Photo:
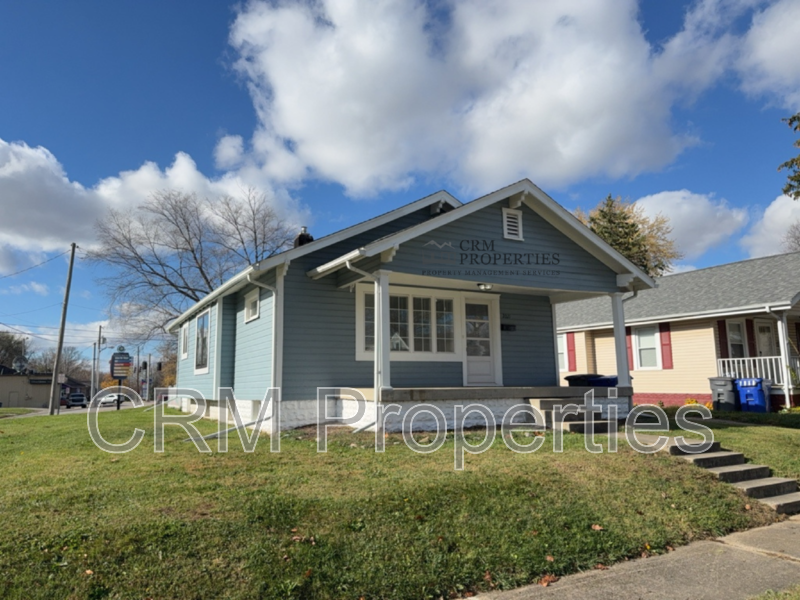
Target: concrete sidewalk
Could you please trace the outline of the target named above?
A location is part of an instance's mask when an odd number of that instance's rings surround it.
[[[620,563],[605,570],[591,571],[567,576],[546,588],[539,585],[532,585],[514,590],[479,595],[487,600],[570,599],[661,600],[746,600],[770,590],[779,591],[800,584],[800,515],[790,520],[765,527],[737,533],[712,541],[695,542],[667,554]]]

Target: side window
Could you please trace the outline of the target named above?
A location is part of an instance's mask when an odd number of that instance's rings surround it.
[[[660,368],[658,327],[652,326],[650,327],[643,327],[635,329],[636,357],[636,368],[643,369],[656,369]]]
[[[183,323],[181,330],[181,345],[180,343],[181,351],[181,358],[184,359],[188,358],[189,340],[189,323]]]
[[[207,311],[196,318],[196,337],[195,360],[195,370],[207,370],[209,365],[208,355],[209,353],[209,312]]]

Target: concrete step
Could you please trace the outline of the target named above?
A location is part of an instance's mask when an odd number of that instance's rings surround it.
[[[708,469],[708,468],[732,465],[744,464],[744,457],[742,453],[722,451],[710,452],[702,454],[690,455],[681,455],[680,457],[692,463],[696,466]]]
[[[691,454],[696,456],[698,454],[682,450],[673,440],[663,449],[671,455],[680,456]],[[719,442],[712,442],[711,446],[702,454],[708,453],[718,452],[722,449]],[[699,448],[699,444],[692,442],[688,442],[689,449],[695,447]]]
[[[795,493],[798,490],[797,481],[793,479],[774,477],[766,477],[766,478],[744,481],[733,483],[734,486],[742,490],[749,496],[753,498],[760,499],[778,496]]]
[[[586,412],[581,412],[577,414],[568,414],[562,415],[564,422],[584,421],[586,417]],[[545,422],[548,427],[551,427],[553,423],[553,411],[549,410],[541,410],[542,413],[545,419]],[[598,411],[593,413],[595,421],[602,420],[602,412]]]
[[[587,433],[588,431],[586,423],[582,421],[566,421],[561,424],[561,429],[574,433]],[[592,426],[594,433],[608,433],[612,422],[604,420],[595,420]]]
[[[733,465],[714,467],[707,469],[712,473],[716,474],[719,480],[728,483],[734,483],[767,478],[771,476],[771,471],[768,466],[748,464],[743,464],[739,465]]]
[[[761,502],[773,508],[778,514],[795,514],[800,512],[800,493],[795,492],[792,493],[764,498],[760,499]]]
[[[556,405],[566,407],[569,405],[576,405],[580,407],[584,406],[585,402],[583,397],[575,397],[573,398],[564,398],[550,399],[546,398],[538,399],[527,399],[528,403],[542,411],[552,411]]]

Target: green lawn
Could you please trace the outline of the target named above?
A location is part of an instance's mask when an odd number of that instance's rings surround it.
[[[547,573],[558,576],[650,553],[660,553],[689,541],[771,522],[775,514],[757,504],[747,511],[748,501],[731,487],[718,484],[710,474],[671,457],[639,455],[625,448],[616,454],[591,455],[584,450],[582,435],[566,435],[564,454],[553,454],[549,435],[542,450],[528,456],[510,452],[499,439],[485,454],[467,457],[466,471],[454,472],[452,440],[437,454],[416,455],[390,435],[385,455],[373,452],[371,434],[332,433],[328,454],[317,454],[313,430],[284,433],[281,454],[269,453],[269,439],[264,436],[254,454],[245,454],[234,437],[228,454],[200,455],[178,427],[168,427],[165,454],[152,452],[152,412],[127,410],[101,413],[101,426],[109,441],[123,442],[137,426],[149,432],[139,449],[125,455],[110,455],[97,450],[89,439],[84,415],[5,420],[0,427],[0,595],[12,598],[446,598],[534,582]],[[214,423],[202,422],[201,430],[213,432]]]
[[[772,426],[800,429],[800,413],[796,412],[788,413],[760,413],[738,412],[712,411],[715,418],[733,421],[749,424],[774,425]]]
[[[800,600],[800,586],[782,592],[777,592],[771,591],[759,596],[752,600]]]
[[[0,408],[0,419],[7,417],[22,415],[31,413],[36,412],[35,409],[23,408]]]

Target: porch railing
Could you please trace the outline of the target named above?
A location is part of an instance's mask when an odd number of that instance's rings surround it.
[[[718,376],[725,376],[737,378],[760,378],[769,379],[773,382],[773,386],[780,386],[784,384],[786,374],[781,367],[781,356],[771,356],[770,357],[736,358],[718,359]],[[800,359],[792,357],[789,364],[796,376],[800,376]],[[790,378],[789,382],[797,387],[798,383],[796,378]]]

